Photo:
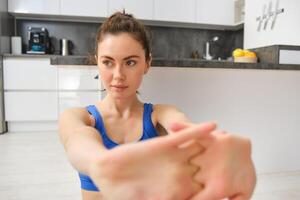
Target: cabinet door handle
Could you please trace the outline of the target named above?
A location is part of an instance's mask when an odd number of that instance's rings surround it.
[[[99,75],[97,75],[93,78],[95,79],[99,79]]]

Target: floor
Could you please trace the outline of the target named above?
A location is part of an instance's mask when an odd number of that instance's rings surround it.
[[[81,199],[78,178],[76,172],[67,161],[63,148],[59,142],[57,134],[53,132],[39,132],[31,133],[8,133],[0,136],[0,199],[11,200],[75,200]],[[293,200],[300,200],[300,171],[297,172],[291,172],[267,174],[262,174],[258,175],[258,180],[256,189],[252,199],[257,200],[280,200],[284,199]]]

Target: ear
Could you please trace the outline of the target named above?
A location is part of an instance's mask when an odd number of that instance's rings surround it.
[[[98,58],[96,54],[94,55],[95,63],[98,64]]]
[[[152,56],[150,53],[149,58],[149,59],[150,60],[146,61],[146,67],[144,73],[145,74],[148,72],[151,65],[152,60]]]

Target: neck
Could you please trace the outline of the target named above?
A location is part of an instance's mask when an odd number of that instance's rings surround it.
[[[112,112],[120,116],[121,117],[126,117],[130,116],[131,113],[142,105],[142,102],[139,101],[136,95],[133,95],[132,97],[124,99],[116,99],[108,95],[102,100],[103,105],[104,105]]]

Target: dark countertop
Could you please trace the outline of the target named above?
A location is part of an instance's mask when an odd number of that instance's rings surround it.
[[[196,68],[214,68],[237,69],[258,69],[281,70],[300,70],[300,65],[292,64],[287,64],[265,63],[235,63],[231,61],[219,61],[217,60],[209,61],[201,59],[188,59],[190,58],[176,59],[154,58],[152,61],[152,67],[173,67]],[[89,55],[83,56],[79,56],[71,55],[73,56],[50,55],[32,55],[24,54],[20,55],[4,54],[4,57],[21,57],[44,58],[50,58],[51,65],[62,65],[65,67],[68,65],[96,65]]]
[[[265,63],[279,64],[280,51],[281,50],[291,50],[300,51],[300,46],[284,45],[273,45],[269,46],[261,47],[253,49],[252,50],[256,52],[257,56],[260,58],[260,62]]]

